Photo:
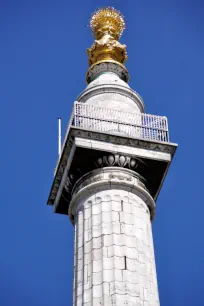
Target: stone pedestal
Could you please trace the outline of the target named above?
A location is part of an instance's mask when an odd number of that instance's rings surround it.
[[[73,189],[72,198],[69,208],[69,214],[74,224],[75,233],[74,276],[73,306],[91,305],[98,306],[126,305],[137,306],[159,306],[159,301],[152,235],[151,217],[154,213],[155,207],[155,203],[145,186],[143,179],[140,175],[133,171],[128,169],[116,167],[107,167],[94,170],[86,174],[77,181]]]

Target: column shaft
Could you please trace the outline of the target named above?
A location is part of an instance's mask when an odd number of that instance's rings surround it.
[[[76,204],[75,219],[75,253],[74,282],[74,291],[73,306],[80,306],[84,305],[89,306],[129,305],[134,306],[158,306],[159,302],[156,273],[150,214],[149,209],[143,199],[131,192],[118,189],[108,189],[91,194],[83,201],[81,200],[79,205]]]

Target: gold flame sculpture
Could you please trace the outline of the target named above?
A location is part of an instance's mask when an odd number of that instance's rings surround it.
[[[90,25],[93,35],[96,39],[94,43],[91,48],[87,49],[88,57],[90,66],[98,62],[105,61],[115,61],[123,64],[127,59],[126,45],[123,45],[118,42],[118,40],[121,36],[125,28],[124,18],[120,12],[111,7],[99,9],[91,16]]]

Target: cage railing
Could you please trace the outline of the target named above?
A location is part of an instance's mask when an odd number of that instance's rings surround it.
[[[71,127],[75,127],[83,129],[93,131],[102,132],[113,134],[121,136],[137,138],[147,140],[159,141],[164,142],[169,142],[168,122],[166,116],[160,116],[141,113],[131,113],[120,110],[114,109],[110,109],[98,106],[83,103],[79,102],[74,102],[72,111],[62,146],[61,153],[58,158],[56,167],[54,173],[56,173],[60,160],[63,151],[66,144],[66,141],[70,131]]]
[[[98,106],[83,103],[79,102],[75,102],[71,119],[71,126],[78,127],[84,129],[107,133],[120,135],[122,136],[133,137],[150,140],[166,142],[169,142],[168,122],[166,116],[160,116],[141,113],[131,113],[120,110],[114,109],[110,109]]]

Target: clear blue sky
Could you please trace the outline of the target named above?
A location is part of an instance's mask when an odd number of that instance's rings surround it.
[[[147,113],[166,115],[169,120],[171,141],[179,143],[179,147],[157,202],[157,214],[153,227],[161,306],[204,306],[204,253],[203,220],[204,209],[203,194],[203,125],[204,99],[203,95],[204,69],[204,1],[192,0],[154,0],[96,1],[32,0],[28,1],[16,0],[0,0],[0,97],[1,113],[1,202],[0,225],[0,306],[71,306],[72,296],[73,230],[67,217],[54,214],[52,207],[47,207],[46,202],[53,178],[53,172],[57,158],[57,117],[62,116],[64,134],[73,101],[85,87],[85,75],[88,67],[85,49],[93,43],[90,30],[87,26],[91,12],[100,6],[111,5],[120,10],[126,16],[127,28],[121,41],[127,45],[129,58],[127,64],[131,77],[130,85],[144,98]]]

